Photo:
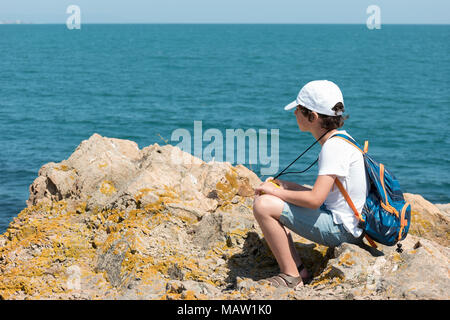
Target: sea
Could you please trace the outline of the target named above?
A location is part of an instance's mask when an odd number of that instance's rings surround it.
[[[276,171],[280,171],[314,142],[314,137],[298,129],[293,111],[284,111],[283,107],[295,99],[301,87],[311,80],[327,79],[338,84],[343,93],[347,119],[343,128],[360,142],[369,141],[369,153],[378,161],[383,163],[399,180],[403,191],[417,194],[434,203],[450,203],[450,139],[449,135],[450,111],[450,25],[382,25],[381,29],[368,29],[366,25],[296,24],[83,24],[80,29],[69,30],[64,24],[37,25],[0,25],[0,233],[4,232],[11,221],[26,205],[30,186],[45,163],[66,160],[81,142],[95,133],[108,137],[133,140],[142,148],[155,143],[178,145],[182,140],[173,140],[174,132],[189,132],[194,146],[194,124],[201,125],[202,132],[220,132],[226,146],[226,131],[241,129],[245,132],[254,131],[260,137],[265,131],[268,145],[258,142],[258,148],[278,159]],[[318,143],[292,166],[288,171],[302,171],[317,158],[320,148]],[[242,163],[261,177],[262,158],[251,161],[249,143],[244,146],[247,153],[245,159],[234,157],[232,164]],[[318,172],[316,166],[304,173],[282,176],[286,180],[312,185]]]

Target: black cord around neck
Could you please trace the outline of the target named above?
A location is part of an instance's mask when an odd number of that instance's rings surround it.
[[[301,154],[284,169],[277,175],[273,178],[276,179],[282,175],[289,174],[298,174],[306,172],[308,170],[314,165],[318,162],[318,157],[309,167],[302,171],[292,172],[285,172],[287,169],[299,159],[317,143],[327,134],[334,129],[330,129],[327,131],[318,139],[312,144]]]

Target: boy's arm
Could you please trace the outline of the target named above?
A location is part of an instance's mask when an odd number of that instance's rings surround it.
[[[306,187],[293,182],[283,180],[279,179],[275,179],[274,182],[281,186],[283,189],[297,191],[308,191],[312,190],[312,188]]]
[[[332,175],[319,175],[316,181],[312,190],[303,191],[299,191],[289,190],[278,188],[273,187],[266,191],[286,202],[288,202],[298,206],[314,209],[318,209],[324,202],[328,195],[334,183],[336,176]]]

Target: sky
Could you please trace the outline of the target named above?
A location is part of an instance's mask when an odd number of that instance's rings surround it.
[[[88,23],[350,23],[365,24],[369,15],[365,12],[369,5],[376,5],[380,7],[381,23],[386,24],[450,24],[450,0],[430,0],[426,1],[412,0],[0,0],[0,21],[17,20],[34,23],[65,23],[69,16],[66,12],[68,5],[78,5],[81,10],[81,23]]]

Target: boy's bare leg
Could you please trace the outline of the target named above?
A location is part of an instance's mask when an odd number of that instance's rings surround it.
[[[301,265],[302,263],[301,259],[295,247],[291,232],[290,231],[288,228],[284,227],[285,231],[287,235],[288,240],[291,253],[292,256],[295,262],[297,267]],[[309,277],[309,274],[305,267],[300,273],[303,279]]]
[[[285,230],[283,225],[278,221],[283,207],[283,201],[276,197],[269,195],[261,195],[256,198],[254,204],[253,209],[254,215],[260,227],[269,246],[277,261],[281,271],[282,272],[291,276],[298,277],[299,275],[295,261],[294,261],[288,235]]]

